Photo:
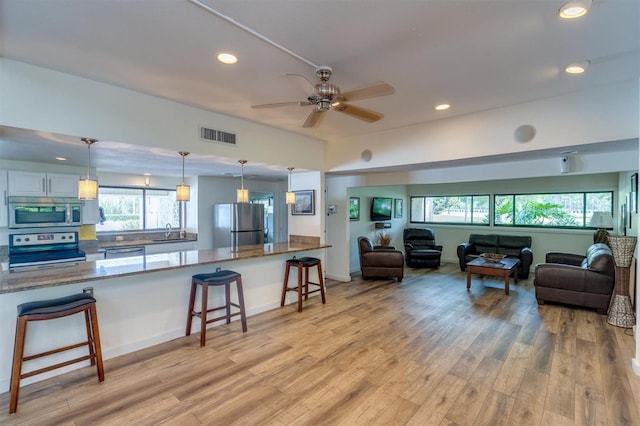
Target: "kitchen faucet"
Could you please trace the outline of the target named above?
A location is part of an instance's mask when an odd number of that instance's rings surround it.
[[[165,232],[165,239],[169,239],[172,231],[172,228],[170,223],[167,223],[165,227],[166,231]]]

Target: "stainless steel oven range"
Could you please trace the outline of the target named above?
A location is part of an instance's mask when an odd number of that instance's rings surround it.
[[[16,270],[26,268],[35,268],[46,267],[54,265],[67,265],[79,262],[84,262],[86,259],[85,253],[79,249],[78,235],[78,231],[54,231],[50,232],[12,234],[9,235],[9,270]]]

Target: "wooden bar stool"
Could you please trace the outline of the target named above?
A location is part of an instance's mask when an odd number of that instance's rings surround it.
[[[10,382],[10,400],[9,413],[15,413],[17,409],[20,383],[21,379],[36,375],[79,362],[89,360],[92,366],[96,365],[99,382],[103,382],[105,378],[102,357],[95,298],[89,294],[81,293],[60,298],[40,301],[29,302],[18,305],[17,310],[17,318],[12,370]],[[24,356],[27,325],[30,321],[41,321],[69,316],[80,312],[84,312],[87,337],[86,341],[28,356]],[[66,351],[77,348],[87,345],[90,354],[22,374],[22,367],[24,362]]]
[[[196,316],[201,318],[201,329],[200,346],[204,348],[206,337],[206,324],[224,319],[228,325],[232,317],[240,314],[243,332],[247,332],[247,327],[241,274],[233,271],[217,268],[215,273],[193,275],[192,279],[187,322],[186,331],[186,336],[191,335],[192,317]],[[225,285],[225,305],[218,307],[208,309],[208,286]],[[198,284],[202,287],[201,297],[202,303],[200,313],[194,310],[196,291]],[[232,303],[230,299],[230,284],[235,281],[237,286],[238,303]],[[207,318],[207,314],[214,311],[222,310],[226,310],[225,315],[213,318]],[[231,306],[239,309],[239,312],[231,313]]]
[[[309,294],[320,292],[321,294],[322,303],[325,304],[325,294],[323,277],[321,263],[320,259],[309,257],[296,258],[295,255],[293,258],[286,261],[286,266],[281,301],[281,306],[284,306],[286,294],[287,291],[296,291],[298,296],[298,312],[302,312],[302,304],[303,286],[305,299],[308,300]],[[289,287],[289,275],[291,267],[297,267],[298,271],[297,287]],[[317,267],[318,277],[319,283],[309,282],[309,269],[313,267]],[[309,284],[317,286],[320,288],[310,291],[309,291]],[[304,282],[303,279],[303,269],[304,271]]]

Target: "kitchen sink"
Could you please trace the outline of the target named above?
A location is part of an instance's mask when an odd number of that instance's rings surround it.
[[[174,238],[170,238],[154,239],[151,241],[156,242],[166,242],[183,241],[187,241],[183,238],[176,237]]]

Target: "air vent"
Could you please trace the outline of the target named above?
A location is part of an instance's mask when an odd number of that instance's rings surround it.
[[[220,142],[228,144],[236,145],[236,134],[214,129],[201,126],[200,129],[200,138],[203,140]]]

